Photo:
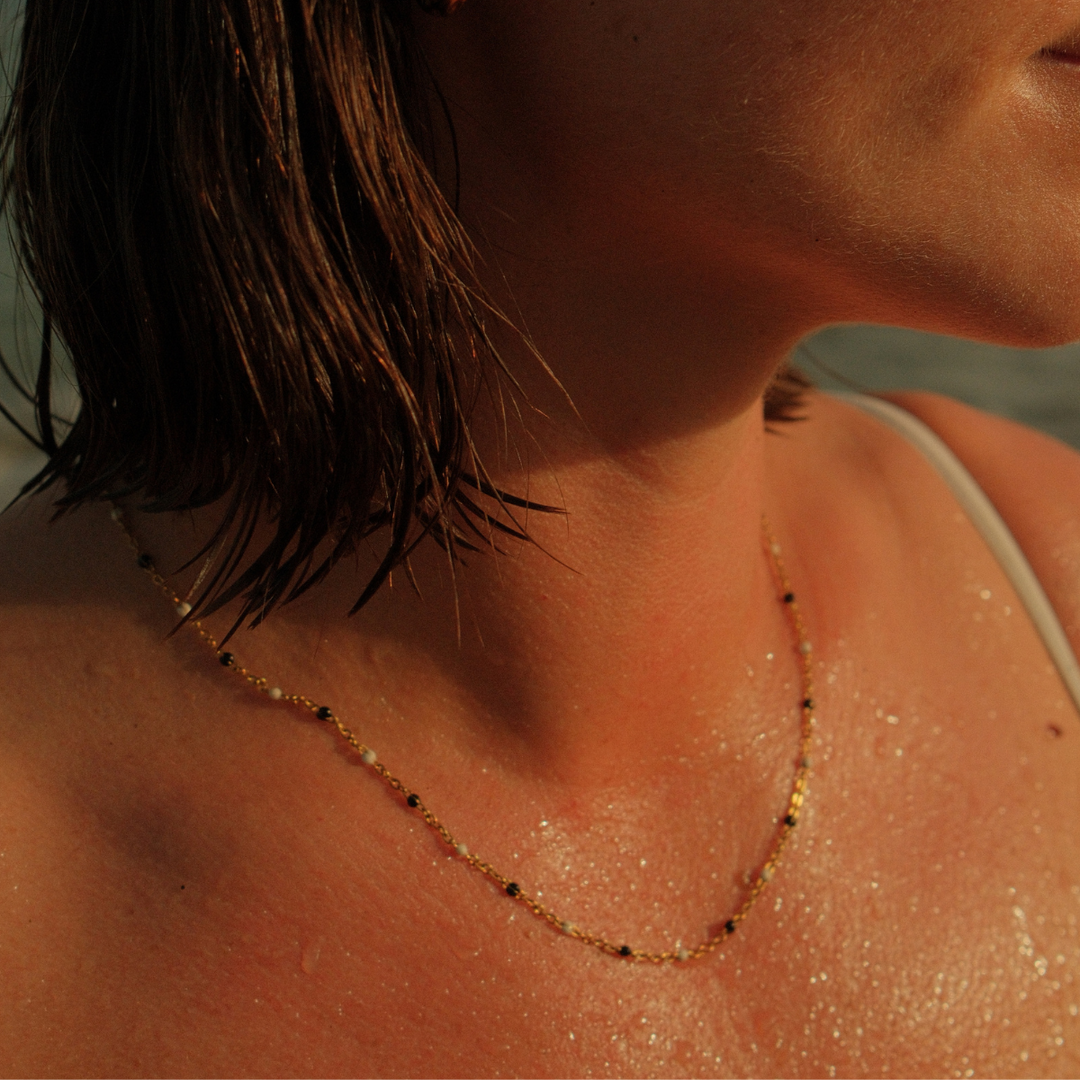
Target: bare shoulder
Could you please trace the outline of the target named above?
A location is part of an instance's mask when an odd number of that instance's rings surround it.
[[[99,715],[105,689],[101,674],[116,666],[116,646],[125,613],[104,524],[110,524],[107,514],[79,513],[55,521],[51,499],[39,498],[15,506],[0,518],[0,769],[16,769],[23,777],[38,776],[32,787],[40,794],[75,745],[88,717]],[[0,829],[10,825],[28,803],[13,796],[17,786],[11,774],[6,774],[6,782],[0,786]]]
[[[1080,649],[1080,453],[1058,440],[1004,418],[992,415],[940,395],[920,391],[884,395],[931,427],[959,457],[1000,512],[1028,558],[1070,634],[1074,647]]]
[[[14,689],[26,690],[49,682],[62,650],[70,660],[72,651],[94,643],[96,635],[86,633],[86,625],[75,626],[76,613],[101,602],[102,569],[92,536],[86,532],[86,521],[61,519],[51,524],[52,508],[48,499],[38,498],[15,506],[0,517],[0,675],[7,691],[0,700],[0,722],[10,722],[26,698]]]
[[[102,507],[92,508],[56,518],[52,499],[39,496],[0,515],[0,688],[0,753],[48,751],[53,757],[85,718],[100,713],[100,702],[113,692],[105,675],[122,669],[124,643],[139,624],[132,612],[139,611],[133,591],[142,581],[133,573],[109,516]]]

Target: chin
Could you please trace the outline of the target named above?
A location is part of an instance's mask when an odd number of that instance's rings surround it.
[[[932,270],[920,281],[892,276],[885,286],[884,310],[851,321],[877,322],[1013,348],[1040,349],[1058,347],[1080,341],[1080,266],[1069,264],[1020,269],[994,276],[992,259],[945,259],[939,265],[941,272],[935,275]]]
[[[904,320],[901,324],[908,328],[1009,348],[1038,350],[1065,346],[1080,341],[1080,303],[1075,310],[1050,317],[1045,312],[1029,313],[1031,317],[1018,319],[1001,311],[986,315],[949,320]]]
[[[1016,348],[1043,349],[1063,346],[1080,341],[1080,294],[1052,304],[1024,302],[1020,300],[1004,300],[990,310],[975,313],[973,318],[961,320],[960,326],[944,332],[991,344]]]

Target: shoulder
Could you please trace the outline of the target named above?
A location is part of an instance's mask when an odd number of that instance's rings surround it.
[[[906,392],[881,395],[925,422],[954,451],[997,508],[1026,555],[1068,631],[1075,650],[1080,651],[1080,454],[1064,443],[1015,422],[986,413],[943,396],[924,392]]]

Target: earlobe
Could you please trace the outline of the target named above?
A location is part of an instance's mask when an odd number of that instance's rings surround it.
[[[465,0],[417,0],[417,2],[424,11],[445,16],[449,16],[455,13],[463,4]]]

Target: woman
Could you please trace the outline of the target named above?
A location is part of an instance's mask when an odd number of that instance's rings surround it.
[[[27,0],[25,53],[7,138],[10,186],[30,273],[79,374],[85,410],[66,442],[50,443],[46,374],[38,393],[55,481],[2,519],[0,1043],[10,1075],[1075,1075],[1080,1056],[1080,737],[1076,709],[1003,570],[932,465],[905,437],[853,405],[774,381],[792,345],[819,325],[850,321],[890,323],[1017,345],[1046,346],[1080,337],[1080,2],[990,0],[469,1],[429,12],[396,0],[216,0],[98,4]],[[1080,647],[1080,463],[1063,445],[944,400],[912,394],[897,400],[951,445],[1009,524],[1076,647]]]

